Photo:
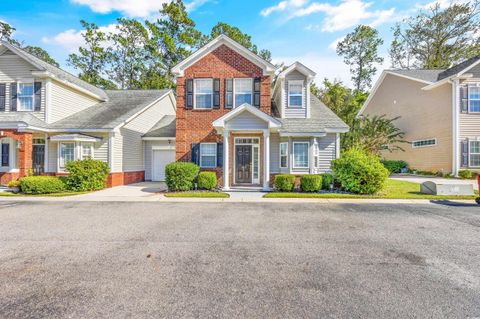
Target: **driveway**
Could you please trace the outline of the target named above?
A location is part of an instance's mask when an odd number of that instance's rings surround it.
[[[165,182],[142,182],[138,183],[110,188],[95,192],[82,195],[75,196],[67,199],[72,199],[76,201],[153,201],[158,200],[158,193],[167,189]]]
[[[300,318],[447,318],[480,318],[480,208],[472,205],[449,206],[449,202],[439,205],[329,204],[222,203],[102,202],[0,202],[0,318]]]

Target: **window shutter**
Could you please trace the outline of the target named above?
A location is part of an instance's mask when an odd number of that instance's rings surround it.
[[[2,154],[1,155],[1,166],[9,166],[9,153],[10,147],[9,149],[9,144],[0,144],[2,145],[1,150]]]
[[[40,111],[41,109],[41,93],[42,83],[40,82],[35,82],[34,85],[34,95],[35,93],[34,102],[34,110],[36,111]]]
[[[198,165],[200,165],[200,144],[198,143],[193,143],[192,146],[192,162]]]
[[[217,167],[223,167],[223,143],[217,143]]]
[[[225,79],[225,108],[228,109],[229,109],[233,108],[233,80],[232,78],[229,78]]]
[[[186,79],[185,82],[185,107],[188,109],[192,109],[193,107],[194,90],[193,79]]]
[[[261,93],[261,78],[255,78],[253,82],[253,89],[254,95],[253,102],[253,106],[258,107],[260,107]]]
[[[11,83],[10,88],[10,94],[11,98],[10,109],[12,111],[17,111],[17,83]]]
[[[6,97],[6,85],[7,84],[3,83],[1,84],[0,85],[0,111],[5,111]]]
[[[461,166],[464,167],[468,167],[469,153],[469,143],[468,139],[462,141],[461,150]]]
[[[219,109],[220,107],[220,79],[216,78],[214,79],[213,80],[213,108],[215,109]]]
[[[468,87],[467,85],[463,85],[461,86],[460,87],[460,109],[461,113],[468,113]]]

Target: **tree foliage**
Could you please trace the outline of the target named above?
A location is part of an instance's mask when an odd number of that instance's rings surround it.
[[[367,89],[371,86],[372,78],[375,74],[377,70],[374,63],[383,63],[383,58],[378,55],[378,47],[383,44],[383,40],[379,38],[378,31],[368,26],[358,25],[352,33],[350,33],[341,41],[337,44],[337,54],[343,57],[346,64],[350,66],[350,70],[355,87],[358,91],[363,91]]]
[[[408,18],[394,27],[394,38],[389,51],[391,59],[392,66],[396,68],[417,68],[440,69],[447,68],[464,60],[480,54],[480,33],[479,4],[478,0],[462,3],[455,3],[444,9],[437,3],[427,10],[421,10],[416,16]]]

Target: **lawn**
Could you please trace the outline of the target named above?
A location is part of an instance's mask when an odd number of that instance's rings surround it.
[[[229,194],[221,192],[214,192],[202,191],[198,192],[193,191],[189,192],[177,192],[167,193],[163,194],[167,197],[175,198],[229,198]]]
[[[468,200],[477,198],[474,196],[443,196],[429,195],[420,193],[420,184],[404,181],[388,179],[385,189],[380,193],[373,195],[340,194],[332,193],[301,193],[275,192],[269,193],[264,196],[266,198],[371,198],[394,199],[428,199],[434,200],[457,199],[464,199]]]

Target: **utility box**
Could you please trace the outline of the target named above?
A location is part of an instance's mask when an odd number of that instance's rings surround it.
[[[474,190],[472,184],[444,183],[446,182],[439,183],[431,181],[427,181],[422,183],[420,188],[420,192],[425,194],[438,195],[474,195]]]

